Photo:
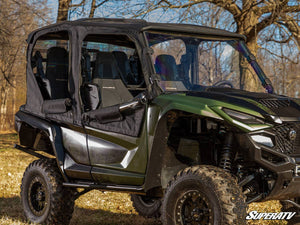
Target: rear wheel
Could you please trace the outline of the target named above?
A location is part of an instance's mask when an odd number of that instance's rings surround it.
[[[135,209],[141,216],[149,218],[156,218],[160,217],[160,213],[161,201],[160,199],[153,198],[146,196],[132,194],[131,197],[132,203],[133,201],[133,206]]]
[[[228,173],[219,168],[211,166],[196,166],[192,167],[189,167],[179,172],[168,185],[163,201],[162,208],[162,221],[164,225],[214,225],[219,225],[246,224],[245,220],[247,204],[245,202],[245,197],[242,192],[235,179]]]
[[[60,173],[58,170],[55,160],[40,159],[31,163],[27,168],[23,176],[21,188],[21,199],[25,215],[28,220],[34,223],[51,224],[69,224],[74,208],[75,192],[73,189],[67,188],[62,185],[63,181]]]

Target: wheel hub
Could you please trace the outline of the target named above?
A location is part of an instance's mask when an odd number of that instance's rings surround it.
[[[177,203],[176,208],[176,218],[177,224],[186,225],[205,225],[212,224],[213,219],[212,210],[210,206],[209,201],[202,195],[201,195],[199,191],[189,191],[185,193],[181,196],[181,197]]]
[[[36,196],[36,200],[38,201],[42,201],[45,195],[45,192],[44,194],[43,189],[42,191],[40,187],[39,190]]]
[[[46,187],[44,181],[39,177],[35,177],[31,182],[29,186],[28,193],[28,200],[29,206],[33,214],[34,214],[37,216],[41,216],[44,212],[46,210],[47,202],[47,196]]]

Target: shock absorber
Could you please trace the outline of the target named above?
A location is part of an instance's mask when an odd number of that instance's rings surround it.
[[[231,172],[232,164],[233,152],[232,147],[233,137],[233,133],[231,132],[227,132],[229,133],[226,133],[222,149],[219,163],[219,167],[227,171]]]

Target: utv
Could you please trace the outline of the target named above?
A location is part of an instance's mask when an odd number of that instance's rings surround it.
[[[232,224],[245,224],[247,203],[275,199],[285,201],[297,207],[296,200],[300,195],[300,100],[274,94],[272,85],[246,46],[244,36],[219,29],[192,25],[151,23],[142,20],[98,18],[64,22],[48,26],[32,32],[28,37],[27,68],[27,101],[15,115],[15,128],[19,135],[20,143],[16,148],[40,158],[29,165],[24,174],[21,187],[21,199],[26,218],[33,223],[54,224],[68,224],[71,219],[75,198],[93,189],[125,192],[130,193],[135,209],[144,217],[160,217],[164,225],[213,224],[217,225]],[[241,89],[241,60],[251,64],[252,75],[258,76],[262,86],[260,94]]]

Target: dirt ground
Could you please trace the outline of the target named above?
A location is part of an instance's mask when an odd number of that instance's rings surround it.
[[[150,219],[145,219],[137,215],[132,205],[128,194],[112,192],[102,192],[94,190],[84,195],[77,199],[74,213],[71,221],[71,225],[81,224],[97,225],[154,225],[161,224],[158,220]],[[17,135],[0,135],[0,225],[28,225],[23,215],[20,200],[20,183],[24,172],[29,163],[37,158],[12,148],[13,144],[17,141]],[[261,212],[281,212],[281,204],[277,201],[270,201],[263,203],[254,203],[249,206],[249,211],[255,210]],[[279,225],[288,224],[284,221],[249,221],[248,224],[252,224],[269,225],[273,224]]]

